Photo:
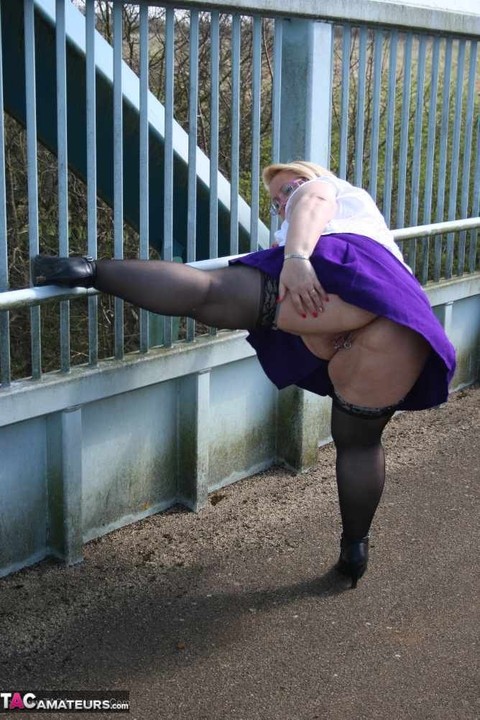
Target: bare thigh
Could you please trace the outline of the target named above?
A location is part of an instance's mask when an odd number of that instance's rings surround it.
[[[342,344],[342,339],[351,331],[365,326],[374,320],[376,316],[367,311],[347,303],[338,296],[331,293],[329,302],[325,304],[324,312],[319,313],[317,319],[310,315],[305,318],[301,317],[294,308],[288,296],[281,304],[277,313],[276,324],[278,328],[295,335],[300,335],[307,348],[316,356],[325,360],[330,360],[337,351],[338,346]]]
[[[354,332],[350,349],[342,349],[335,353],[328,366],[329,375],[336,391],[350,403],[368,407],[383,407],[400,402],[411,389],[420,375],[431,350],[430,346],[423,337],[411,329],[380,317],[365,327]]]
[[[330,300],[324,304],[324,311],[319,313],[316,318],[308,314],[305,318],[299,315],[295,309],[288,295],[279,307],[276,320],[277,327],[286,332],[302,336],[327,335],[335,336],[339,334],[357,329],[365,326],[376,318],[374,314],[350,304],[341,299],[338,295],[329,295]]]

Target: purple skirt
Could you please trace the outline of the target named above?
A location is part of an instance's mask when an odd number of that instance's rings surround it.
[[[426,294],[420,284],[395,256],[380,244],[366,237],[352,234],[323,235],[311,257],[311,262],[324,289],[329,293],[336,294],[349,303],[408,327],[422,335],[431,346],[431,353],[421,374],[414,386],[399,406],[403,410],[419,410],[439,405],[447,400],[449,384],[455,369],[455,352],[442,327],[432,310]],[[271,328],[261,328],[251,331],[247,339],[256,351],[263,369],[271,381],[280,389],[292,384],[320,395],[332,395],[333,388],[327,372],[328,362],[318,358],[309,351],[299,337]],[[232,261],[255,267],[267,274],[279,278],[283,264],[284,248],[278,247],[252,253],[240,259]]]

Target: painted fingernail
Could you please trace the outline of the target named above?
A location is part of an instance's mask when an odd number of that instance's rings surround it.
[[[302,314],[302,318],[306,319],[307,317],[307,315],[306,314]]]
[[[314,318],[317,318],[318,317],[318,313],[317,312],[313,312],[312,314]]]

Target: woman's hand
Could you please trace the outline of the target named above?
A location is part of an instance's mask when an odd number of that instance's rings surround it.
[[[287,184],[303,179],[287,169],[276,174],[269,184],[269,190],[272,201],[278,208],[278,213],[283,220],[288,223],[284,248],[285,256],[283,268],[279,280],[279,302],[283,301],[289,292],[294,308],[299,315],[306,317],[307,312],[315,317],[324,310],[324,303],[328,301],[328,295],[322,287],[309,260],[311,254],[319,241],[326,226],[337,212],[336,191],[332,185],[319,178],[319,182],[303,182],[294,192],[287,193]]]
[[[283,301],[287,293],[289,293],[295,310],[302,316],[305,316],[307,312],[316,317],[319,312],[323,312],[324,308],[324,303],[329,301],[328,295],[323,288],[318,279],[313,267],[308,259],[296,258],[290,258],[285,260],[279,280],[279,302]]]

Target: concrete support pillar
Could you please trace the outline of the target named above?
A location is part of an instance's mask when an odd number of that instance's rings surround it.
[[[208,494],[210,415],[210,370],[205,371],[183,378],[180,382],[178,397],[178,459],[179,457],[177,496],[179,501],[194,511],[200,510],[207,502]]]
[[[295,159],[305,159],[328,167],[330,152],[330,107],[332,94],[331,77],[333,42],[333,26],[327,23],[298,19],[285,19],[283,24],[282,41],[282,79],[280,143],[280,160],[285,163]]]
[[[452,300],[451,302],[447,302],[439,308],[440,322],[441,322],[446,334],[450,337],[452,329],[453,307],[454,304]]]
[[[48,526],[48,545],[53,555],[62,559],[68,564],[74,564],[82,560],[83,533],[82,528],[82,426],[81,409],[77,407],[67,409],[50,417],[47,422],[47,474],[49,519]]]
[[[329,400],[293,386],[280,391],[278,403],[277,424],[277,453],[278,461],[298,472],[306,471],[317,463],[317,454],[320,438],[329,437],[330,404]]]

